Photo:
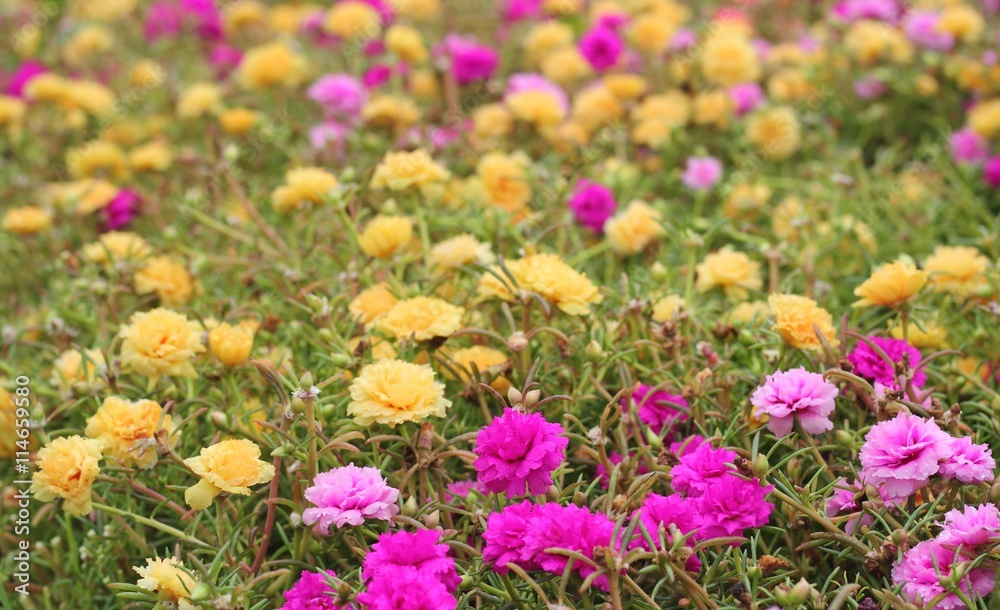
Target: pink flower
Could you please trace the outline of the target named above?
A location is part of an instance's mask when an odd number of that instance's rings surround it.
[[[897,339],[878,337],[869,337],[870,341],[876,345],[892,362],[887,361],[865,341],[860,341],[855,349],[848,356],[848,360],[854,367],[854,372],[860,376],[878,382],[891,389],[896,390],[901,389],[896,376],[894,363],[907,363],[910,369],[914,369],[920,362],[922,358],[920,351],[902,339]],[[913,386],[919,388],[925,385],[927,378],[923,370],[917,370],[913,375]]]
[[[983,178],[986,184],[996,189],[1000,187],[1000,154],[991,158],[984,164],[983,171]]]
[[[238,49],[227,45],[223,43],[218,43],[212,50],[209,56],[209,62],[213,67],[220,78],[225,78],[234,70],[238,67],[242,60],[243,56],[243,52]]]
[[[686,494],[690,497],[699,497],[709,488],[718,484],[720,480],[735,471],[731,466],[737,456],[736,452],[726,449],[716,449],[706,442],[680,458],[680,462],[671,469],[671,485],[675,491]]]
[[[833,15],[842,20],[850,22],[866,19],[894,22],[899,17],[900,9],[895,0],[842,0],[833,7]]]
[[[894,502],[901,503],[918,490],[926,486],[930,478],[940,472],[940,463],[952,456],[952,437],[942,431],[932,419],[924,419],[901,411],[894,419],[881,422],[872,427],[867,435],[859,456],[862,467],[861,479],[878,487],[882,486],[888,499]]]
[[[887,85],[877,78],[871,77],[864,77],[854,82],[853,89],[861,99],[868,100],[876,98],[884,94],[888,89]]]
[[[451,33],[446,36],[443,43],[436,50],[436,55],[446,55],[451,57],[452,66],[451,67],[457,81],[461,85],[490,78],[494,74],[500,58],[497,53],[492,47],[478,43],[475,39]]]
[[[341,118],[356,118],[368,100],[368,94],[362,83],[356,78],[348,74],[327,74],[316,80],[309,88],[307,92],[308,97],[320,105],[328,114]]]
[[[355,598],[367,610],[454,610],[457,606],[457,600],[442,583],[411,567],[405,567],[370,582],[366,591]]]
[[[533,523],[526,533],[525,542],[525,552],[532,556],[542,569],[554,574],[561,575],[571,559],[565,555],[545,552],[550,548],[558,548],[576,551],[590,559],[594,559],[594,550],[599,547],[611,547],[614,528],[614,524],[605,514],[594,514],[588,508],[571,505],[563,507],[552,502],[535,507]],[[573,569],[585,578],[596,570],[588,564],[574,561]],[[606,575],[596,578],[594,585],[607,591],[608,583]]]
[[[938,28],[938,24],[940,20],[940,14],[935,11],[917,10],[909,13],[906,17],[903,24],[903,31],[910,40],[929,49],[948,52],[954,44],[955,40],[953,35]]]
[[[308,132],[308,138],[313,149],[320,150],[324,150],[331,146],[342,153],[346,140],[352,130],[349,126],[334,120],[330,120],[318,124],[311,127]]]
[[[606,221],[614,215],[617,205],[611,190],[604,185],[586,180],[582,180],[577,183],[573,194],[568,203],[569,208],[577,222],[582,226],[597,234],[601,234]]]
[[[507,97],[526,91],[540,91],[548,94],[555,100],[563,112],[568,112],[570,108],[569,100],[564,90],[558,85],[547,79],[542,75],[534,73],[518,73],[510,76],[508,80],[505,95]]]
[[[465,480],[463,481],[457,481],[450,483],[446,486],[447,491],[444,495],[444,502],[450,502],[455,498],[468,498],[471,493],[475,492],[483,496],[487,496],[487,490],[479,481],[473,480]]]
[[[722,164],[719,160],[713,157],[692,157],[687,159],[685,170],[682,179],[683,184],[692,190],[701,191],[710,189],[721,179],[723,172]]]
[[[617,33],[612,29],[607,27],[595,27],[582,36],[579,42],[579,48],[581,53],[596,70],[603,72],[617,65],[625,47],[624,43]]]
[[[751,83],[738,84],[729,89],[729,95],[733,102],[735,111],[738,116],[742,116],[751,112],[763,103],[765,99],[765,95],[759,84],[751,82]]]
[[[827,500],[826,511],[827,516],[832,517],[847,513],[847,514],[862,513],[862,502],[866,499],[861,483],[856,481],[847,487],[836,486],[833,495]],[[861,514],[847,520],[844,526],[844,530],[847,535],[853,535],[859,526],[870,526],[874,521],[874,516],[867,514]]]
[[[946,513],[941,534],[937,539],[944,544],[957,546],[961,545],[967,549],[971,549],[994,543],[1000,535],[1000,513],[995,505],[990,502],[976,507],[966,506],[964,510],[954,509]]]
[[[102,229],[106,231],[116,231],[130,224],[136,214],[137,214],[142,201],[139,195],[135,191],[128,189],[121,189],[106,207],[101,210],[104,218]]]
[[[694,501],[698,518],[698,530],[696,536],[700,539],[705,540],[714,538],[741,535],[745,529],[761,527],[768,522],[773,506],[764,500],[774,486],[763,487],[755,480],[745,480],[733,474],[722,477],[712,485],[708,487],[700,497]]]
[[[791,432],[794,421],[797,419],[805,431],[811,434],[820,434],[833,428],[833,423],[830,418],[835,408],[835,399],[839,392],[836,386],[826,381],[821,374],[810,372],[801,367],[784,372],[780,371],[768,376],[765,384],[757,388],[750,398],[758,413],[769,415],[768,429],[778,437],[783,437]]]
[[[633,391],[632,400],[638,407],[638,415],[641,422],[649,426],[652,431],[659,435],[663,434],[665,430],[669,433],[677,422],[686,420],[688,404],[684,396],[671,394],[662,390],[653,391],[651,386],[639,383]]]
[[[948,548],[938,540],[929,540],[920,543],[907,551],[900,562],[892,568],[892,579],[894,583],[903,585],[902,590],[905,596],[912,600],[919,596],[926,602],[947,591],[940,581],[939,574],[946,578],[951,578],[953,568],[958,564],[964,563],[966,559],[955,550]],[[992,570],[981,567],[967,571],[959,583],[959,588],[962,592],[975,598],[985,597],[993,590],[995,583],[995,576]],[[967,608],[957,595],[950,594],[934,606],[934,610],[943,610]]]
[[[670,42],[669,49],[672,51],[683,51],[696,45],[698,40],[697,33],[690,29],[686,28],[681,28],[675,33]]]
[[[526,500],[521,503],[507,506],[501,512],[489,514],[483,538],[486,542],[483,552],[483,560],[493,564],[496,572],[500,574],[508,573],[507,563],[513,563],[525,570],[534,570],[539,568],[535,561],[535,556],[526,546],[528,532],[536,518],[534,504]]]
[[[4,88],[4,94],[10,96],[19,98],[23,97],[23,91],[26,85],[36,77],[47,72],[47,69],[41,64],[32,60],[28,60],[20,64],[18,68],[14,71],[6,81]]]
[[[284,593],[285,603],[280,610],[340,610],[341,606],[334,605],[334,596],[336,591],[329,581],[330,578],[336,578],[336,574],[332,569],[324,572],[316,572],[304,571],[295,585]]]
[[[989,153],[987,141],[970,128],[967,127],[955,132],[949,136],[949,142],[952,158],[956,163],[969,164],[979,164],[988,158]]]
[[[399,494],[398,490],[389,486],[376,467],[359,468],[353,464],[317,474],[312,486],[305,490],[304,497],[316,506],[303,511],[303,520],[306,525],[316,524],[315,531],[323,536],[330,535],[329,529],[332,524],[338,528],[348,525],[359,526],[369,519],[389,521],[400,511],[396,504]]]
[[[502,415],[480,430],[476,440],[475,452],[478,457],[474,463],[480,481],[493,493],[506,492],[510,498],[527,494],[543,494],[552,484],[551,472],[563,462],[568,439],[562,436],[563,428],[560,424],[547,422],[541,413],[527,414],[507,407]]]
[[[672,523],[683,536],[694,531],[698,528],[698,518],[695,511],[694,500],[675,494],[664,496],[653,493],[648,496],[640,509],[631,516],[633,520],[638,517],[645,531],[653,541],[652,548],[640,529],[636,529],[630,548],[640,547],[649,550],[659,550],[668,551],[672,544],[669,527]],[[701,563],[697,555],[692,554],[684,566],[688,571],[697,572],[701,570]],[[659,543],[661,532],[666,543],[665,547]]]
[[[512,22],[535,17],[540,14],[542,5],[542,0],[506,0],[503,9],[503,16],[505,21]]]
[[[411,533],[404,531],[383,533],[363,561],[362,572],[364,581],[394,580],[407,568],[414,569],[423,579],[441,582],[448,592],[453,592],[461,580],[456,570],[454,560],[448,556],[448,545],[439,543],[441,533],[437,530],[420,530]]]
[[[974,484],[990,482],[994,479],[994,471],[996,463],[991,454],[991,449],[985,444],[973,444],[970,437],[966,436],[952,439],[951,444],[952,454],[940,465],[940,474],[947,479],[955,479],[966,484]]]
[[[672,442],[669,446],[669,450],[677,456],[682,457],[693,452],[699,447],[706,442],[705,438],[696,434],[678,441]]]

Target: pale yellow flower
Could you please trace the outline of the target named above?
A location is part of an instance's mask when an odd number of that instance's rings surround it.
[[[419,422],[428,417],[443,417],[452,402],[444,397],[444,384],[435,380],[434,372],[429,367],[393,359],[381,359],[363,368],[350,387],[351,401],[347,407],[347,412],[359,425],[366,426],[378,423],[394,427],[399,424],[409,422]]]
[[[378,329],[398,339],[407,339],[412,338],[417,341],[427,341],[437,338],[450,336],[461,328],[465,309],[450,304],[438,298],[420,296],[398,302],[375,322]]]
[[[405,247],[411,241],[413,234],[413,226],[410,218],[378,215],[366,224],[358,239],[358,245],[364,253],[375,258],[386,259],[391,257]]]
[[[164,414],[162,407],[157,402],[150,400],[141,400],[132,402],[116,396],[108,396],[94,415],[88,419],[85,433],[88,437],[100,442],[105,456],[116,460],[126,467],[133,465],[145,469],[153,467],[159,458],[154,436],[160,431],[164,440],[170,447],[175,446],[179,438],[174,433],[176,425],[172,417]]]
[[[873,305],[877,305],[894,307],[901,304],[919,291],[927,283],[927,273],[918,269],[913,265],[899,261],[885,264],[876,269],[868,279],[855,289],[854,295],[862,298],[851,305],[855,307],[863,307]]]
[[[228,439],[203,449],[198,456],[186,459],[184,463],[197,475],[202,478],[199,482],[185,491],[185,501],[193,510],[203,510],[209,507],[216,496],[224,492],[240,495],[251,495],[251,486],[267,483],[276,475],[274,465],[260,460],[261,451],[259,446],[247,439]]]
[[[169,306],[178,306],[186,304],[194,293],[195,285],[191,275],[183,265],[175,261],[170,256],[163,255],[150,258],[135,272],[134,283],[136,293],[141,295],[155,293],[162,304]]]
[[[201,330],[198,324],[189,320],[182,314],[167,309],[160,308],[145,312],[136,312],[130,317],[128,325],[122,327],[120,335],[123,339],[120,356],[123,372],[133,372],[149,378],[151,386],[162,376],[193,377],[197,375],[190,361],[196,355],[205,351],[201,341]]]
[[[591,305],[598,304],[604,299],[596,287],[585,275],[574,270],[555,254],[534,254],[518,260],[505,262],[505,266],[516,282],[517,290],[533,292],[541,296],[569,315],[589,315]],[[484,298],[498,298],[509,301],[514,300],[514,295],[506,285],[509,281],[499,266],[492,268],[493,273],[484,273],[477,286],[477,293]],[[505,280],[500,280],[497,275]]]
[[[2,225],[3,229],[17,235],[28,236],[48,231],[52,228],[52,214],[43,208],[32,206],[10,207],[3,216]]]
[[[660,212],[643,201],[635,200],[630,203],[624,211],[620,212],[606,222],[604,226],[604,232],[616,253],[626,256],[637,254],[643,251],[665,235],[666,231],[660,223],[662,216]]]
[[[82,252],[84,258],[92,262],[100,264],[107,264],[128,261],[137,261],[145,258],[152,253],[152,249],[146,241],[135,233],[113,231],[102,234],[97,242],[84,246]]]
[[[76,349],[71,349],[63,352],[53,363],[52,383],[58,387],[62,392],[68,392],[74,384],[81,383],[93,386],[100,386],[104,383],[103,379],[107,366],[105,359],[101,351],[97,349],[87,349],[82,352]]]
[[[100,472],[99,462],[102,456],[100,442],[76,435],[72,436],[56,438],[48,445],[39,450],[36,461],[37,470],[32,477],[31,493],[41,502],[48,502],[60,497],[64,501],[63,509],[69,514],[82,517],[88,515],[92,510],[92,485]]]
[[[353,316],[358,318],[362,324],[369,324],[390,310],[399,301],[390,291],[387,284],[379,283],[359,293],[348,305],[348,310]]]
[[[272,193],[272,204],[275,210],[281,213],[286,213],[298,208],[303,203],[309,203],[313,205],[319,205],[339,189],[339,183],[335,176],[327,170],[317,167],[303,167],[292,169],[287,171],[285,176],[286,184],[275,189]]]
[[[373,188],[388,189],[394,191],[402,191],[412,187],[422,187],[434,182],[442,182],[447,180],[450,176],[449,172],[435,162],[427,151],[422,148],[411,152],[403,151],[386,153],[383,159],[376,168],[370,184]]]
[[[469,234],[463,234],[438,243],[429,251],[427,261],[429,267],[437,273],[475,263],[486,264],[493,262],[494,257],[490,249],[490,243],[481,243],[473,236]]]
[[[254,339],[258,324],[256,321],[246,320],[235,325],[227,323],[221,323],[210,331],[208,337],[209,349],[214,357],[225,366],[234,367],[243,364],[248,361],[253,347]]]
[[[137,582],[138,586],[148,591],[158,593],[161,598],[177,604],[178,610],[196,610],[200,607],[192,603],[189,597],[197,583],[178,559],[153,559],[147,558],[145,567],[133,567],[134,571],[141,577]]]
[[[663,323],[672,319],[680,312],[686,308],[685,300],[679,295],[675,294],[671,294],[657,300],[653,305],[652,318],[655,322]]]
[[[707,255],[702,263],[696,266],[697,277],[696,288],[699,292],[704,292],[720,286],[731,301],[738,301],[747,299],[750,291],[758,291],[762,288],[763,283],[760,273],[760,263],[753,261],[744,253],[735,251],[730,247],[726,247],[719,251]]]

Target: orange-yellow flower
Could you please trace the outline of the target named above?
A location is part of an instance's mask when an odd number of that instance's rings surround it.
[[[518,290],[532,292],[541,296],[569,315],[586,315],[590,313],[590,306],[601,302],[603,298],[598,289],[587,276],[572,269],[556,255],[544,253],[531,255],[521,259],[507,262],[506,267],[515,280]],[[492,268],[493,273],[487,273],[482,276],[476,290],[482,298],[498,298],[509,301],[514,300],[514,295],[507,286],[509,280],[499,266]],[[502,282],[497,276],[504,278]]]
[[[76,516],[86,516],[92,511],[92,485],[100,472],[99,462],[102,456],[100,442],[76,435],[57,438],[39,451],[36,463],[38,470],[34,473],[30,490],[39,501],[46,502],[59,498],[64,499],[64,511]]]
[[[461,328],[465,309],[450,304],[438,298],[420,296],[398,302],[376,321],[378,329],[398,339],[412,338],[417,341],[426,341],[437,338],[450,336]]]
[[[161,376],[196,377],[196,373],[190,361],[196,355],[205,351],[201,341],[201,330],[197,323],[188,320],[184,315],[167,309],[158,308],[148,312],[137,312],[130,317],[128,325],[122,327],[120,335],[123,339],[120,354],[123,372],[133,372],[149,378],[152,386]]]
[[[168,256],[164,255],[148,259],[135,274],[134,279],[135,290],[138,295],[154,293],[162,304],[170,306],[178,306],[186,304],[194,292],[195,286],[193,279],[185,267]]]
[[[185,501],[193,510],[203,510],[209,507],[216,496],[224,492],[241,495],[251,495],[250,487],[268,482],[275,476],[275,467],[270,463],[260,460],[261,450],[255,443],[246,439],[228,439],[201,450],[200,455],[183,461],[197,475],[203,478],[198,483],[185,491]]]
[[[362,324],[367,324],[375,320],[387,312],[400,300],[392,294],[385,283],[379,283],[359,293],[349,304],[348,309],[351,314],[359,319]]]
[[[391,257],[409,243],[413,235],[413,225],[409,218],[402,217],[378,215],[366,224],[358,239],[358,244],[364,253],[375,258],[384,259]]]
[[[704,261],[696,266],[697,277],[696,288],[699,292],[705,292],[716,287],[721,287],[729,300],[736,301],[748,299],[749,291],[757,291],[762,288],[763,282],[759,272],[760,264],[752,260],[744,253],[735,251],[730,247],[725,247],[720,251],[707,255]]]
[[[832,316],[812,299],[802,296],[787,294],[772,294],[768,299],[768,304],[775,319],[774,326],[786,344],[800,349],[821,350],[822,344],[816,332],[822,335],[831,348],[835,348],[839,343],[836,337],[836,332],[832,324]]]
[[[851,305],[855,307],[864,307],[872,305],[896,306],[904,302],[919,291],[927,283],[927,273],[918,269],[913,265],[899,261],[883,265],[875,270],[869,278],[854,290],[854,295],[862,298]]]
[[[254,338],[258,325],[256,321],[246,320],[235,325],[227,323],[221,323],[210,331],[208,336],[209,348],[213,356],[226,367],[233,367],[243,364],[249,359],[253,346]]]
[[[88,437],[100,442],[105,456],[116,460],[125,466],[135,465],[146,470],[156,464],[158,456],[154,435],[159,431],[163,431],[166,442],[171,446],[176,444],[178,437],[173,434],[176,426],[173,418],[163,413],[163,409],[157,402],[150,400],[141,400],[133,402],[114,396],[106,397],[95,415],[88,419],[85,432]]]
[[[924,266],[929,281],[936,291],[947,292],[961,296],[966,296],[975,292],[985,284],[985,273],[989,266],[989,259],[981,254],[979,250],[973,247],[959,246],[954,247],[944,246],[938,246],[926,260]]]

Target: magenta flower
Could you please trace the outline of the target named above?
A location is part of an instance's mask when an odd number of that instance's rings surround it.
[[[706,443],[706,438],[696,434],[678,441],[672,442],[669,446],[669,450],[677,456],[679,457],[683,457],[695,451],[697,448]]]
[[[848,360],[854,367],[854,372],[858,375],[877,382],[893,390],[901,389],[895,373],[894,363],[902,363],[906,357],[906,362],[911,369],[915,368],[920,362],[922,358],[920,351],[902,339],[897,339],[878,337],[869,337],[870,341],[885,353],[892,362],[888,362],[883,358],[865,341],[860,341],[855,349],[848,356]],[[913,386],[919,388],[924,386],[927,380],[926,373],[918,369],[913,376]]]
[[[389,521],[400,511],[396,504],[399,494],[398,490],[389,486],[377,468],[368,467],[360,468],[352,464],[318,474],[310,487],[305,490],[304,497],[316,506],[303,511],[303,521],[307,526],[316,524],[315,531],[324,536],[330,535],[329,526],[342,527],[346,525],[358,526],[370,519]]]
[[[582,180],[577,183],[573,194],[568,203],[569,208],[577,222],[582,226],[597,234],[601,234],[606,221],[614,215],[617,205],[611,190],[603,185],[586,180]]]
[[[861,483],[856,481],[847,487],[836,486],[833,494],[828,500],[826,506],[826,513],[828,517],[834,517],[843,514],[850,514],[861,513],[859,516],[855,516],[847,520],[843,527],[846,535],[853,535],[859,526],[870,526],[874,521],[874,516],[862,513],[862,503],[866,499]]]
[[[334,604],[334,597],[336,593],[327,577],[336,578],[334,570],[326,570],[325,573],[304,571],[294,586],[284,593],[285,603],[279,610],[341,610],[341,606]]]
[[[392,66],[385,64],[376,64],[366,70],[362,76],[362,82],[365,88],[369,90],[375,89],[389,81],[392,76],[393,70]]]
[[[697,33],[690,29],[686,28],[681,28],[675,33],[670,42],[669,47],[670,51],[682,51],[695,46],[698,40]]]
[[[903,584],[902,591],[910,600],[914,600],[919,596],[926,602],[947,591],[941,583],[939,576],[951,579],[953,567],[965,562],[966,558],[954,549],[950,549],[938,540],[929,540],[920,543],[907,551],[900,562],[892,568],[892,579],[895,584]],[[983,598],[993,590],[995,583],[995,576],[992,570],[982,567],[966,571],[959,583],[959,589],[968,596],[974,598]],[[956,594],[950,594],[934,606],[934,610],[958,609],[967,607]]]
[[[448,556],[448,546],[440,542],[441,531],[435,530],[419,530],[415,532],[400,531],[383,533],[363,561],[362,574],[365,581],[391,580],[398,577],[403,570],[408,568],[413,569],[420,574],[422,578],[442,583],[448,592],[453,592],[461,580],[456,570],[454,560]]]
[[[370,582],[366,591],[358,595],[355,600],[367,610],[454,610],[457,606],[457,601],[444,584],[411,567],[405,567]]]
[[[853,85],[853,90],[861,99],[868,100],[879,97],[885,93],[888,89],[887,85],[879,79],[872,77],[865,77],[855,81]]]
[[[163,1],[157,2],[150,6],[146,14],[145,29],[145,36],[152,41],[162,37],[173,37],[179,34],[183,27],[187,25],[191,27],[199,37],[210,41],[221,40],[223,36],[222,16],[211,0],[181,0],[177,1]]]
[[[12,73],[6,81],[4,89],[4,94],[13,97],[22,98],[24,89],[27,84],[36,77],[47,72],[47,69],[41,64],[32,60],[28,60],[20,64],[18,68]]]
[[[936,11],[916,10],[907,14],[903,24],[903,31],[910,40],[929,49],[947,52],[953,47],[955,40],[953,35],[939,29],[940,14]]]
[[[945,514],[943,529],[937,540],[945,544],[964,547],[969,550],[989,544],[994,544],[1000,535],[1000,513],[995,505],[990,502],[976,507],[966,506],[964,510],[954,509]]]
[[[639,383],[632,392],[632,400],[638,407],[638,415],[641,422],[649,426],[654,433],[662,435],[665,431],[669,433],[676,423],[686,420],[688,404],[684,397],[661,390],[654,391],[651,386]]]
[[[444,38],[444,42],[435,49],[435,55],[450,55],[452,71],[458,83],[462,85],[490,78],[496,70],[499,60],[498,54],[492,47],[478,43],[475,39],[451,33]]]
[[[317,79],[307,90],[307,96],[322,107],[326,113],[335,117],[344,119],[357,117],[368,100],[368,94],[362,82],[350,74],[327,74]]]
[[[182,27],[182,15],[171,2],[161,1],[150,5],[147,11],[144,27],[144,35],[149,41],[154,41],[162,37],[174,37],[179,33]]]
[[[759,84],[751,82],[751,83],[738,84],[729,89],[729,95],[734,105],[734,109],[738,117],[743,116],[753,111],[765,101],[766,97],[762,89]]]
[[[930,477],[939,473],[941,462],[951,457],[953,439],[939,428],[933,419],[924,419],[901,411],[894,419],[878,423],[868,432],[859,456],[862,467],[861,480],[883,488],[889,501],[901,503],[914,493],[928,484]]]
[[[542,4],[542,0],[506,0],[503,7],[503,18],[508,23],[536,17],[541,13]]]
[[[444,495],[444,502],[450,502],[455,498],[468,498],[471,493],[475,492],[483,496],[487,496],[487,490],[478,480],[465,480],[448,483],[446,487],[447,491]]]
[[[653,541],[652,547],[640,530],[636,529],[634,537],[630,544],[631,548],[641,547],[650,550],[669,551],[672,544],[669,527],[672,523],[683,536],[694,531],[698,528],[698,518],[695,511],[694,500],[675,494],[664,496],[653,493],[648,496],[642,506],[632,516],[632,520],[639,518],[645,531]],[[692,554],[684,566],[688,571],[699,572],[702,564],[696,554]],[[660,544],[661,532],[666,543],[665,547]]]
[[[534,555],[526,546],[527,534],[536,520],[535,505],[526,500],[521,503],[507,506],[501,511],[489,515],[483,537],[486,542],[483,552],[483,560],[492,563],[496,572],[500,574],[509,573],[508,563],[513,563],[525,570],[539,569]]]
[[[706,442],[680,458],[680,462],[671,469],[671,485],[675,491],[686,494],[690,497],[699,497],[709,488],[716,485],[726,476],[735,471],[731,466],[737,455],[734,451],[726,449],[716,449]]]
[[[693,190],[700,191],[709,190],[721,179],[723,172],[722,164],[719,160],[713,157],[692,157],[687,159],[685,170],[682,179],[682,183],[689,188]]]
[[[560,424],[547,422],[541,413],[526,414],[507,407],[502,415],[480,430],[476,440],[475,452],[478,457],[474,463],[480,480],[491,492],[498,493],[505,492],[510,497],[545,493],[552,484],[551,472],[564,461],[568,439],[560,435],[565,431]]]
[[[219,40],[223,38],[223,28],[222,15],[213,0],[180,0],[180,12],[194,27],[196,33],[202,38],[208,40]]]
[[[618,64],[625,47],[624,43],[617,33],[612,29],[607,27],[595,27],[582,36],[579,42],[579,49],[581,53],[596,70],[602,72],[614,67]]]
[[[805,431],[811,434],[820,434],[833,428],[833,423],[830,418],[835,408],[835,399],[839,393],[837,387],[825,380],[822,374],[810,372],[801,367],[784,372],[780,371],[768,376],[765,384],[757,388],[751,397],[751,402],[759,414],[769,415],[768,429],[778,437],[783,437],[790,433],[793,427],[793,423],[797,419]]]
[[[599,547],[611,547],[614,528],[614,524],[605,514],[594,514],[588,508],[571,505],[565,507],[552,503],[547,503],[534,508],[533,523],[526,533],[525,552],[534,558],[538,565],[544,570],[554,574],[561,575],[571,559],[565,555],[545,552],[550,548],[558,548],[576,551],[590,559],[594,559],[594,550]],[[596,570],[588,564],[574,561],[573,569],[585,578]],[[594,585],[607,591],[608,583],[606,575],[596,578]]]
[[[964,164],[979,164],[989,157],[988,142],[981,136],[970,128],[967,127],[955,132],[949,136],[949,142],[952,158],[954,162]]]
[[[1000,154],[991,158],[984,164],[983,171],[983,179],[986,184],[996,189],[1000,187]]]
[[[867,19],[891,22],[895,22],[900,13],[900,9],[895,0],[843,0],[832,7],[834,17],[850,22]]]
[[[208,60],[220,78],[225,78],[234,70],[238,67],[242,60],[243,56],[243,52],[236,48],[230,46],[223,43],[215,45],[209,55]]]
[[[722,477],[714,484],[705,489],[703,494],[695,500],[698,528],[696,535],[700,540],[731,536],[740,536],[746,528],[756,528],[767,524],[773,507],[771,503],[764,501],[774,486],[763,487],[755,480],[745,480],[733,474]]]
[[[966,484],[979,484],[993,481],[996,464],[990,448],[985,444],[973,444],[970,437],[966,436],[952,439],[951,444],[952,454],[941,464],[940,473],[945,479],[955,479]]]
[[[102,229],[106,231],[116,231],[130,224],[136,214],[137,214],[142,201],[140,197],[136,192],[129,189],[121,189],[106,207],[102,209],[103,219],[103,225]]]

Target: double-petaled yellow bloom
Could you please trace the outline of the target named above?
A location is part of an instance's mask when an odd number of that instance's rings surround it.
[[[901,305],[920,290],[927,283],[927,272],[917,269],[914,265],[900,261],[885,264],[876,269],[868,279],[855,289],[854,295],[862,298],[851,305],[855,307],[864,307],[874,305],[894,307]]]

